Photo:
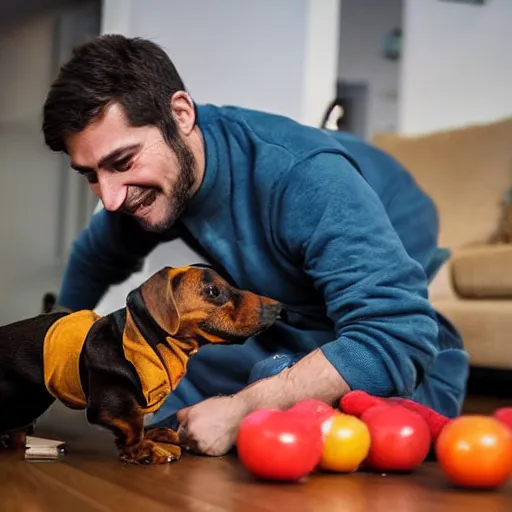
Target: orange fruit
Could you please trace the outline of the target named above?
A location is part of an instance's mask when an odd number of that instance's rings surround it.
[[[512,431],[495,417],[480,415],[463,415],[448,422],[441,432],[436,442],[435,449],[438,462],[446,476],[457,486],[474,488],[487,489],[495,488],[505,483],[512,473]]]
[[[341,472],[352,472],[356,471],[369,452],[371,441],[369,429],[364,422],[354,416],[337,412],[324,422],[322,428],[324,436],[322,456],[318,467],[324,471]]]

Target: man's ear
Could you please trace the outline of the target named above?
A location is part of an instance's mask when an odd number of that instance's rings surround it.
[[[188,93],[184,91],[177,91],[171,96],[170,103],[171,112],[178,127],[178,128],[184,136],[188,136],[191,133],[195,126],[196,120],[196,114],[194,104]]]
[[[179,280],[179,275],[183,274],[183,270],[166,267],[156,273],[141,285],[141,292],[144,302],[149,313],[161,328],[170,335],[174,335],[178,332],[180,324],[180,317],[175,295],[175,289]]]

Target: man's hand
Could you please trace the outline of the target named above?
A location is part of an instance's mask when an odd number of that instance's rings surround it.
[[[320,350],[316,350],[295,364],[276,375],[253,383],[235,395],[224,397],[214,397],[179,411],[177,416],[186,436],[183,444],[193,451],[207,455],[216,456],[224,455],[235,445],[239,426],[244,417],[254,410],[262,408],[287,409],[302,399],[315,398],[332,404],[350,390],[346,383]]]
[[[240,423],[249,411],[238,395],[230,396],[209,398],[193,406],[182,409],[176,413],[181,427],[184,431],[184,446],[194,452],[212,456],[220,456],[225,454],[234,446]]]

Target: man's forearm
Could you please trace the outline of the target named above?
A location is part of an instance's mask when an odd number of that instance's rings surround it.
[[[248,412],[261,408],[272,408],[285,409],[292,406],[298,401],[312,398],[320,400],[333,405],[345,394],[350,391],[349,387],[331,363],[326,359],[321,350],[317,349],[300,360],[293,366],[284,370],[276,375],[256,382],[245,388],[236,395]]]

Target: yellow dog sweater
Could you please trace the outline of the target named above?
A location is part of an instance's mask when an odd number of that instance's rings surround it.
[[[142,395],[145,401],[141,408],[144,414],[153,412],[161,407],[164,400],[177,385],[185,373],[188,359],[197,349],[170,336],[158,326],[144,306],[139,288],[131,292],[127,301],[127,307],[110,314],[117,326],[126,359],[131,362],[139,378]],[[82,310],[63,317],[56,321],[47,332],[44,343],[44,369],[45,385],[50,393],[69,407],[75,409],[84,409],[87,405],[87,399],[83,390],[80,373],[80,356],[92,326],[101,317],[92,311]]]

